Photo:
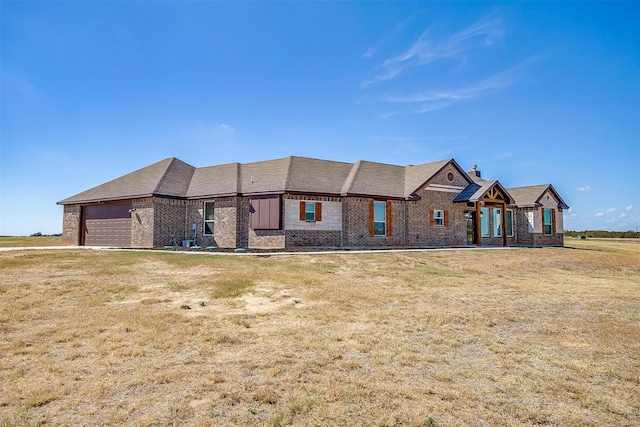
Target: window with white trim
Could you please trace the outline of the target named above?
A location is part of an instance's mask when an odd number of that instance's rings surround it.
[[[212,201],[208,202],[204,202],[204,213],[203,217],[204,221],[204,235],[213,235],[214,225],[214,212],[215,202]]]
[[[543,209],[544,230],[544,234],[547,235],[552,235],[553,233],[553,229],[552,210],[550,209]]]
[[[487,208],[481,208],[480,211],[481,234],[482,237],[488,237],[490,236],[489,223],[489,209]]]
[[[383,201],[374,201],[373,208],[373,236],[387,236],[386,227],[386,213],[387,203]]]
[[[510,237],[514,237],[513,218],[513,211],[511,210],[506,210],[506,228],[507,236]]]
[[[498,208],[494,208],[493,210],[494,214],[494,223],[493,221],[494,229],[494,236],[497,237],[501,237],[502,235],[502,209]]]
[[[310,222],[315,222],[316,220],[316,203],[312,202],[306,202],[305,205],[305,221]]]
[[[444,219],[445,215],[443,210],[434,210],[433,213],[433,225],[436,226],[444,226]]]

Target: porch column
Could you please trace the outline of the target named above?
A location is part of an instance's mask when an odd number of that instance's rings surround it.
[[[474,230],[476,238],[476,244],[477,246],[481,246],[481,216],[480,205],[480,201],[476,202],[476,214],[474,224],[475,230]]]

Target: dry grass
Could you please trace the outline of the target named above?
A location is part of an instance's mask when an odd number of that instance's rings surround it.
[[[0,236],[0,247],[26,247],[49,246],[54,246],[63,245],[62,237],[58,236],[18,236],[14,237],[6,236]]]
[[[640,416],[640,245],[638,241],[567,241],[567,248],[243,257],[152,252],[32,251],[0,253],[0,426],[50,425],[260,425],[273,426],[342,425],[402,426],[638,425]]]

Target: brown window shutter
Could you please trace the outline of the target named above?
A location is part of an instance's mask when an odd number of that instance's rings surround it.
[[[305,213],[306,206],[306,202],[302,201],[300,201],[300,207],[299,220],[301,221],[305,221],[306,219],[306,211]]]
[[[449,212],[448,210],[444,210],[444,226],[447,227],[449,226]]]
[[[433,226],[434,224],[434,210],[432,209],[430,209],[429,218],[429,222],[430,226]]]
[[[315,205],[315,217],[316,221],[322,221],[322,203],[318,202]]]
[[[555,209],[552,209],[551,211],[552,229],[552,233],[555,237],[556,233],[556,214]]]
[[[369,228],[370,236],[374,236],[374,201],[370,199],[369,208]]]
[[[386,206],[386,220],[387,236],[391,236],[392,234],[392,203],[391,201],[387,201]]]

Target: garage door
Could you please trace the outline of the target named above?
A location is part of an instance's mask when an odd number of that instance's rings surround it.
[[[84,221],[83,227],[84,233],[84,244],[88,246],[106,246],[127,247],[131,247],[131,214],[129,211],[131,208],[131,204],[106,204],[102,205],[90,206],[85,207],[83,215]]]

